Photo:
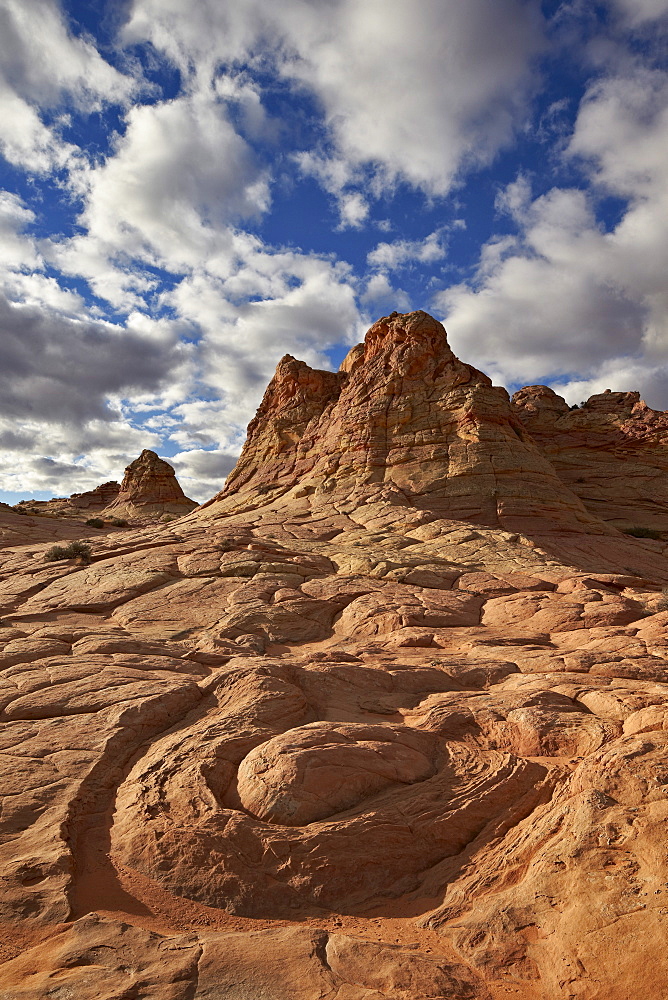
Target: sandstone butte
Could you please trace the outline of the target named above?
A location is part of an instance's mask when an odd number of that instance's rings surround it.
[[[632,393],[603,393],[574,411],[546,387],[530,386],[513,397],[450,352],[443,327],[422,311],[380,319],[336,373],[316,371],[286,355],[267,389],[236,468],[220,495],[176,521],[90,536],[91,563],[47,562],[42,536],[4,545],[0,570],[2,753],[0,993],[1,1000],[194,1000],[540,1000],[621,1000],[668,997],[668,854],[668,602],[662,591],[668,583],[668,414],[651,410]],[[112,502],[134,503],[130,481]]]
[[[168,521],[192,511],[198,504],[185,496],[171,465],[158,457],[155,452],[145,449],[138,458],[126,467],[122,484],[112,481],[100,485],[93,490],[47,501],[28,500],[19,502],[14,508],[0,503],[0,546],[27,540],[37,540],[79,538],[89,530],[83,526],[88,518],[107,519],[106,528],[114,527],[113,520],[129,521],[136,526],[161,519]]]

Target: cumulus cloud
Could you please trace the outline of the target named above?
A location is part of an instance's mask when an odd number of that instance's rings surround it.
[[[187,492],[200,501],[219,489],[242,444],[248,422],[279,357],[287,351],[318,367],[329,367],[328,349],[361,339],[370,314],[413,308],[408,292],[417,273],[431,276],[447,258],[450,229],[432,221],[423,239],[390,238],[396,223],[372,221],[379,207],[389,217],[409,187],[412,209],[434,212],[471,174],[493,161],[521,130],[531,138],[527,117],[539,80],[533,65],[546,44],[539,0],[295,0],[222,3],[217,0],[132,0],[118,7],[124,23],[112,67],[87,35],[72,33],[56,0],[5,0],[0,13],[0,150],[11,164],[48,177],[71,202],[58,204],[59,232],[42,228],[49,208],[0,191],[0,460],[6,489],[19,481],[24,489],[72,492],[118,476],[144,446],[170,455]],[[474,277],[442,291],[435,305],[447,318],[453,347],[506,382],[551,379],[578,399],[597,388],[640,387],[668,404],[666,266],[666,77],[612,35],[626,30],[645,42],[657,29],[668,0],[609,0],[608,36],[587,50],[597,74],[582,100],[574,130],[566,100],[551,101],[534,135],[571,174],[537,198],[527,172],[498,194],[503,226],[483,247]],[[298,247],[300,227],[281,229],[287,206],[306,176],[316,180],[339,216],[331,246],[346,247],[352,263]],[[75,146],[91,111],[103,111],[114,103],[114,132],[100,148]],[[139,68],[158,79],[167,59],[178,69],[178,91],[151,89]],[[614,227],[602,224],[598,202],[610,194],[626,206]],[[267,219],[277,203],[277,226]],[[578,170],[587,183],[571,185]]]
[[[413,262],[432,263],[445,257],[446,251],[443,241],[443,231],[437,230],[428,235],[424,240],[399,240],[379,243],[376,248],[367,255],[367,262],[371,267],[389,271],[399,269]]]
[[[350,163],[339,157],[323,155],[312,150],[299,151],[294,157],[303,176],[313,176],[329,194],[333,196],[339,213],[339,229],[351,228],[359,229],[369,216],[369,201],[355,186],[364,182],[361,171],[352,167]]]
[[[226,449],[239,448],[245,435],[245,428],[280,357],[289,351],[316,367],[330,367],[324,351],[336,343],[357,339],[361,331],[360,318],[348,268],[323,258],[289,253],[271,254],[257,249],[249,255],[237,277],[244,282],[245,301],[233,300],[234,280],[199,272],[181,281],[169,296],[169,304],[178,314],[194,321],[203,334],[198,350],[202,397],[216,399],[217,403],[205,403],[199,400],[186,403],[175,411],[185,422],[173,435],[176,441],[195,441],[209,445],[219,442]],[[255,301],[248,301],[255,288]]]
[[[579,393],[584,385],[635,388],[634,379],[651,393],[650,405],[668,407],[668,381],[665,374],[668,357],[668,295],[665,278],[668,262],[668,238],[664,222],[668,212],[668,166],[664,155],[667,126],[668,75],[640,68],[630,75],[599,80],[585,94],[566,157],[582,159],[591,176],[592,191],[556,188],[533,200],[525,177],[521,177],[502,194],[498,205],[513,216],[519,232],[489,242],[483,250],[475,282],[448,288],[436,300],[446,316],[454,346],[470,355],[473,345],[477,363],[492,369],[498,378],[510,382],[558,379],[568,387],[567,373],[580,372],[573,383]],[[609,230],[596,219],[597,192],[622,197],[627,205],[619,222]]]
[[[187,9],[176,0],[136,0],[123,34],[127,43],[149,40],[170,58],[199,86],[228,62],[252,62],[264,45],[263,56],[272,56],[281,75],[308,88],[323,107],[333,148],[331,174],[342,160],[351,168],[369,165],[376,175],[377,190],[400,178],[431,193],[443,195],[454,185],[462,167],[487,163],[512,136],[526,110],[526,100],[532,82],[531,63],[543,44],[539,5],[531,0],[467,0],[366,0],[316,0],[306,5],[298,0],[287,0],[279,5],[267,0],[251,0],[239,6],[205,0]],[[359,217],[361,203],[358,199],[349,218],[353,225]],[[328,190],[327,169],[320,162],[319,175]]]
[[[62,496],[91,489],[103,482],[120,479],[127,464],[139,455],[143,448],[162,449],[160,436],[143,427],[137,427],[122,417],[118,419],[90,419],[72,424],[67,415],[62,419],[45,419],[37,413],[33,416],[0,416],[0,489],[12,492],[45,492],[51,495]]]
[[[642,26],[668,16],[668,0],[610,0],[611,6],[623,16],[627,23],[634,27]]]
[[[224,484],[225,479],[236,463],[237,453],[228,453],[218,450],[191,450],[173,456],[168,460],[173,467],[184,491],[187,495],[201,503],[221,490]]]
[[[158,283],[154,275],[141,265],[158,266],[180,274],[230,246],[230,223],[262,213],[270,204],[266,172],[259,166],[251,148],[230,124],[223,104],[206,96],[184,96],[164,103],[132,107],[127,116],[127,128],[108,159],[79,178],[85,205],[79,220],[86,232],[51,247],[50,258],[65,272],[85,276],[95,293],[120,308],[133,308]]]
[[[58,124],[44,122],[43,111],[58,108],[65,100],[86,113],[100,109],[107,102],[124,102],[136,88],[135,80],[121,73],[105,61],[90,40],[71,35],[58,4],[52,0],[4,0],[0,13],[0,117],[2,121],[0,151],[10,163],[36,173],[43,173],[62,167],[78,155],[78,147],[61,139]]]
[[[0,78],[0,115],[3,125],[0,135],[0,152],[9,163],[33,173],[44,174],[64,166],[76,152],[76,147],[62,140],[56,128],[48,127],[43,123],[37,110],[13,91]]]
[[[104,60],[93,43],[84,37],[75,37],[69,31],[58,2],[46,0],[4,0],[0,16],[0,49],[4,77],[15,90],[27,99],[43,107],[55,106],[65,93],[80,106],[90,111],[98,109],[108,101],[124,101],[135,88],[135,81],[122,74]]]
[[[393,287],[386,272],[382,271],[371,275],[360,298],[363,303],[372,309],[386,313],[394,311],[409,311],[411,307],[411,299],[403,289]]]
[[[8,267],[12,269],[32,268],[40,265],[40,258],[33,240],[24,232],[35,219],[35,213],[29,208],[25,204],[19,196],[9,191],[0,191],[0,267]]]
[[[111,395],[127,396],[139,392],[159,393],[164,380],[174,377],[174,369],[185,363],[186,351],[166,328],[158,338],[104,323],[70,319],[35,307],[12,304],[0,293],[0,325],[3,335],[0,341],[0,410],[4,416],[78,424],[95,418],[110,420],[115,415],[108,402]]]

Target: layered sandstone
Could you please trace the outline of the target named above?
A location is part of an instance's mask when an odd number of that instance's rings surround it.
[[[144,449],[138,458],[127,466],[120,489],[113,501],[104,508],[106,515],[140,517],[166,515],[181,516],[191,511],[197,506],[196,502],[186,497],[175,475],[173,467],[151,450]]]
[[[664,849],[668,781],[668,546],[661,540],[624,536],[585,509],[548,463],[500,390],[451,355],[441,325],[421,313],[381,320],[336,375],[284,360],[250,429],[248,444],[224,494],[177,522],[97,536],[89,565],[44,561],[45,543],[16,546],[0,555],[0,770],[4,797],[0,828],[0,995],[22,1000],[71,995],[83,1000],[138,996],[157,1000],[422,1000],[439,997],[478,1000],[621,1000],[668,991],[664,935],[668,866]],[[480,491],[496,481],[495,509]]]
[[[380,319],[368,332],[363,346],[353,348],[337,374],[315,371],[287,356],[281,361],[254,420],[249,425],[247,441],[236,467],[229,478],[223,495],[260,489],[311,489],[315,494],[335,496],[371,486],[396,488],[410,503],[457,518],[508,528],[531,527],[534,531],[558,526],[573,531],[607,532],[604,526],[589,515],[577,497],[562,484],[513,413],[506,389],[494,387],[488,377],[455,357],[448,345],[444,326],[423,311]]]
[[[92,533],[91,528],[85,525],[82,520],[50,513],[30,512],[25,508],[18,508],[0,503],[0,548],[19,546],[34,543],[38,545],[47,541],[58,542],[86,537]]]
[[[110,481],[100,485],[92,490],[81,493],[75,493],[68,497],[54,499],[46,501],[29,500],[19,501],[15,509],[22,513],[39,515],[44,514],[60,517],[79,518],[83,515],[94,515],[100,512],[115,500],[120,490],[120,484],[114,481]]]
[[[563,399],[547,386],[528,386],[513,395],[512,399],[514,411],[552,465],[562,481],[577,495],[592,514],[623,530],[638,528],[668,533],[668,414],[649,408],[637,392],[605,392],[592,396],[580,406],[571,410]]]
[[[77,538],[90,533],[84,526],[83,522],[93,517],[103,520],[129,520],[136,524],[149,523],[162,517],[166,520],[182,516],[197,507],[196,502],[186,497],[175,475],[173,467],[150,450],[143,450],[139,457],[127,466],[122,484],[112,481],[100,485],[92,490],[46,501],[31,500],[21,501],[13,508],[19,515],[29,515],[30,519],[17,524],[18,532],[8,526],[14,523],[11,518],[0,519],[0,545],[16,538],[26,541],[36,541],[48,538]],[[62,526],[63,519],[80,523],[75,526]],[[47,526],[41,523],[45,519],[61,522]]]

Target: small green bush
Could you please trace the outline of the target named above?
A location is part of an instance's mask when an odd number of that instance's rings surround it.
[[[76,558],[84,562],[89,562],[91,557],[91,547],[85,543],[78,541],[74,541],[66,546],[60,546],[56,545],[47,550],[45,554],[45,561],[52,561],[67,560]]]
[[[105,524],[104,520],[97,518],[90,518],[85,521],[85,525],[96,528],[104,528]]]
[[[662,537],[660,532],[655,530],[640,526],[635,526],[628,529],[624,529],[624,533],[633,537],[642,538],[659,539]]]
[[[115,527],[126,527],[128,524],[128,520],[121,518],[113,518],[110,520],[110,524]]]

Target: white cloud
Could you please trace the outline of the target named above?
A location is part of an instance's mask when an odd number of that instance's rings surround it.
[[[36,220],[35,213],[25,205],[21,198],[12,192],[0,190],[0,286],[9,300],[26,305],[45,306],[49,310],[67,315],[82,315],[86,310],[80,295],[64,287],[53,277],[41,273],[44,266],[39,240],[25,232]]]
[[[237,219],[258,215],[267,209],[269,202],[267,177],[256,162],[251,148],[235,131],[226,116],[224,106],[209,96],[186,96],[156,105],[135,106],[127,115],[127,131],[117,141],[113,154],[100,166],[90,169],[81,181],[85,186],[85,208],[79,220],[87,232],[53,249],[54,258],[66,272],[84,274],[96,293],[120,306],[132,304],[155,283],[149,274],[128,265],[133,258],[181,273],[215,252],[229,240],[227,225]],[[107,286],[111,261],[116,263],[116,281]]]
[[[399,269],[415,262],[424,263],[433,263],[445,257],[446,251],[443,241],[443,230],[437,230],[428,235],[424,240],[398,240],[391,243],[385,242],[379,243],[376,248],[367,255],[367,262],[371,267],[390,271]]]
[[[160,451],[160,438],[123,421],[107,422],[90,421],[85,427],[76,428],[53,421],[45,422],[34,420],[10,421],[0,418],[0,489],[12,492],[33,494],[43,491],[55,496],[66,496],[94,488],[104,482],[121,479],[125,468],[145,447]]]
[[[58,4],[50,0],[4,0],[0,12],[0,117],[2,121],[0,152],[12,164],[40,175],[62,167],[77,155],[77,148],[60,137],[58,126],[45,123],[42,117],[43,110],[57,108],[65,99],[86,113],[100,109],[107,102],[124,102],[136,88],[135,80],[120,73],[105,61],[90,40],[71,36]]]
[[[22,487],[43,490],[65,480],[68,493],[117,476],[142,447],[179,449],[173,461],[189,493],[199,499],[220,488],[276,361],[287,350],[316,367],[328,367],[328,347],[361,339],[366,323],[361,308],[378,313],[412,308],[404,285],[418,268],[431,270],[446,256],[446,226],[421,239],[404,239],[390,219],[371,222],[373,209],[393,214],[391,197],[408,184],[434,199],[455,190],[466,172],[487,165],[526,123],[527,106],[537,81],[531,67],[544,42],[539,0],[303,0],[220,2],[216,0],[133,0],[122,36],[127,51],[150,40],[156,65],[166,56],[180,69],[181,87],[176,97],[130,107],[147,83],[108,64],[88,37],[72,35],[55,0],[5,0],[0,15],[0,110],[5,157],[37,174],[66,169],[70,195],[81,205],[76,236],[38,239],[29,234],[42,222],[17,196],[0,194],[0,275],[6,296],[0,352],[0,445],[7,484],[18,454],[35,454],[22,470]],[[597,82],[588,89],[569,142],[564,101],[554,101],[540,124],[542,142],[556,142],[568,165],[584,165],[591,191],[558,186],[536,199],[524,174],[500,194],[497,208],[513,220],[513,233],[501,232],[483,246],[475,280],[445,290],[437,302],[448,315],[452,345],[505,381],[560,378],[569,393],[585,395],[586,387],[645,387],[668,403],[666,297],[666,78],[617,44],[605,70],[608,39],[599,40]],[[351,229],[351,253],[364,255],[370,225],[388,234],[368,253],[365,277],[331,256],[269,245],[251,230],[271,209],[272,185],[278,202],[295,180],[296,165],[302,176],[313,176],[339,211],[339,230]],[[102,159],[74,146],[66,116],[102,109],[111,101],[121,108],[120,130]],[[668,0],[610,0],[618,14],[610,30],[652,31]],[[116,324],[90,319],[103,305],[86,308],[76,283],[57,279],[55,272],[88,282],[94,294],[129,318]],[[628,202],[622,219],[610,232],[596,221],[598,194],[611,194]]]
[[[214,450],[194,450],[178,453],[169,459],[175,470],[178,479],[185,493],[192,498],[202,502],[214,495],[222,489],[226,477],[237,462],[237,453],[229,453],[216,449]]]
[[[360,191],[353,188],[362,183],[363,177],[362,172],[340,157],[327,156],[308,150],[295,154],[294,158],[303,176],[313,176],[336,202],[340,218],[339,229],[351,228],[359,229],[369,216],[369,204],[367,199]]]
[[[507,382],[546,380],[577,372],[573,392],[584,392],[584,387],[634,388],[633,378],[651,395],[650,406],[668,406],[668,291],[664,277],[668,269],[668,163],[665,158],[665,136],[668,132],[668,76],[636,68],[632,76],[606,78],[595,83],[584,97],[567,156],[585,158],[595,190],[624,198],[627,204],[621,219],[609,232],[595,220],[596,195],[573,189],[555,188],[533,201],[525,177],[521,177],[499,198],[499,205],[511,214],[518,227],[518,236],[491,240],[483,251],[475,283],[451,287],[438,297],[437,304],[446,313],[453,346],[469,357],[474,349],[475,362]]]
[[[668,364],[658,365],[642,359],[620,358],[613,358],[602,362],[595,376],[591,378],[575,378],[553,383],[553,388],[571,404],[586,400],[590,395],[603,392],[608,388],[618,391],[638,391],[643,399],[659,408],[665,405],[665,401],[668,397]]]
[[[104,60],[93,43],[85,38],[73,36],[69,31],[58,3],[53,0],[4,0],[0,15],[0,51],[4,77],[12,88],[28,100],[44,107],[57,106],[65,93],[86,110],[97,110],[108,101],[123,102],[135,88],[135,81],[121,74]]]
[[[27,207],[19,196],[9,191],[0,190],[0,267],[8,267],[12,269],[36,267],[40,265],[40,258],[33,239],[25,235],[24,231],[35,219],[35,213]]]
[[[411,307],[411,302],[409,297],[403,289],[395,289],[390,282],[386,272],[382,271],[371,275],[359,300],[371,309],[386,314],[393,311],[409,311]]]
[[[377,192],[400,178],[433,194],[444,195],[456,181],[462,168],[486,163],[510,140],[526,109],[526,98],[531,82],[531,62],[543,45],[539,4],[520,0],[467,0],[367,0],[362,5],[356,0],[285,0],[281,4],[260,0],[233,5],[206,0],[188,8],[176,0],[136,0],[123,36],[128,43],[148,39],[174,61],[200,89],[226,63],[273,57],[282,75],[309,88],[322,105],[334,149],[333,162],[345,161],[350,169],[370,166],[376,174]]]
[[[2,130],[0,134],[0,152],[9,163],[37,174],[45,174],[66,164],[76,151],[73,145],[63,142],[55,129],[45,126],[35,108],[15,93],[0,78],[0,119],[2,123]]]
[[[617,10],[632,27],[637,27],[660,19],[668,16],[668,0],[610,0],[611,5]]]
[[[569,150],[571,156],[582,156],[591,162],[594,181],[613,193],[636,200],[657,194],[668,178],[668,164],[666,156],[666,136],[668,132],[668,73],[637,66],[630,73],[597,81],[589,88],[582,102]]]

